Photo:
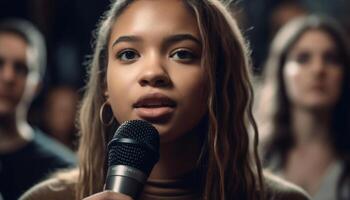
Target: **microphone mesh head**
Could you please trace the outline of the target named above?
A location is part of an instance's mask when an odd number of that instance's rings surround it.
[[[127,121],[120,125],[108,146],[108,166],[119,165],[124,165],[133,167],[143,172],[144,174],[149,175],[150,172],[155,164],[159,159],[159,134],[157,130],[148,122],[141,120],[130,120],[132,121]]]

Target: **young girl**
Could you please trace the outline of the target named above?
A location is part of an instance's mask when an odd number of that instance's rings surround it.
[[[102,192],[106,174],[106,145],[119,124],[126,120],[141,119],[151,122],[159,132],[161,142],[159,162],[153,168],[140,199],[144,200],[167,199],[181,200],[198,199],[235,199],[256,200],[264,198],[264,180],[256,151],[257,145],[255,124],[251,113],[252,97],[252,90],[249,78],[249,61],[243,39],[234,20],[222,4],[216,0],[151,0],[119,0],[114,2],[103,20],[99,29],[94,56],[90,66],[90,78],[80,112],[81,141],[79,150],[80,166],[78,171],[65,174],[40,184],[24,195],[23,199],[83,199],[89,200],[106,199],[125,200],[129,198],[124,195],[108,191]],[[271,189],[271,179],[266,187],[269,197],[276,196],[276,199],[307,199],[303,193],[280,181],[279,188]],[[248,130],[252,126],[255,130],[254,153],[250,154]]]
[[[345,34],[338,24],[328,19],[314,16],[300,18],[287,24],[277,35],[273,42],[265,73],[265,83],[261,93],[262,98],[260,110],[261,116],[261,125],[263,136],[267,138],[265,149],[265,158],[267,166],[287,179],[301,186],[309,192],[315,200],[326,199],[350,199],[350,173],[349,169],[350,141],[349,128],[350,110],[350,87],[349,83],[350,73],[350,55]]]

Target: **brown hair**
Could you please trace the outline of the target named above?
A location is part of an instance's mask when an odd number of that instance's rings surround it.
[[[203,47],[202,64],[208,73],[209,81],[208,117],[206,122],[208,129],[203,142],[203,149],[200,163],[203,167],[202,174],[204,182],[202,186],[204,199],[245,199],[250,200],[261,199],[260,191],[262,190],[262,176],[260,164],[257,154],[257,129],[251,112],[253,95],[249,72],[250,62],[247,49],[242,36],[235,21],[222,3],[217,0],[183,0],[184,4],[196,16],[201,34]],[[133,0],[119,0],[113,2],[110,9],[104,16],[98,29],[94,53],[89,66],[89,79],[81,107],[79,123],[81,132],[81,139],[78,153],[80,161],[80,172],[76,190],[78,200],[102,190],[106,172],[106,145],[111,137],[112,131],[119,125],[115,122],[111,127],[104,127],[99,120],[99,110],[104,101],[103,91],[106,86],[105,80],[107,64],[107,44],[110,36],[111,28],[117,18]],[[249,149],[249,139],[248,130],[252,125],[255,135],[253,158]]]
[[[318,30],[327,33],[334,41],[338,49],[340,61],[344,68],[344,78],[341,95],[334,110],[332,118],[332,135],[329,135],[332,147],[335,149],[336,153],[347,165],[340,182],[344,182],[347,178],[349,181],[350,151],[350,129],[349,125],[350,115],[350,67],[350,54],[345,32],[341,28],[336,22],[329,18],[318,16],[301,17],[290,22],[281,29],[273,40],[263,75],[264,81],[260,94],[261,94],[260,105],[258,111],[258,119],[261,135],[267,139],[264,143],[264,159],[265,165],[270,166],[276,157],[281,159],[276,164],[275,168],[283,168],[285,164],[288,151],[293,147],[294,143],[293,134],[291,130],[290,108],[290,104],[286,94],[285,84],[283,78],[283,68],[290,50],[303,34],[309,30]]]

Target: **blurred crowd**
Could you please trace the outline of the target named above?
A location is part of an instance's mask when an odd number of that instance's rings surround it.
[[[259,128],[261,157],[265,168],[302,187],[316,200],[336,199],[350,199],[350,48],[348,40],[350,36],[350,2],[341,0],[303,1],[280,0],[262,1],[243,0],[232,3],[232,13],[236,18],[250,45],[253,58],[254,85],[256,94],[254,114]],[[5,8],[11,9],[15,6],[6,1],[1,1],[0,32],[0,200],[14,199],[36,182],[42,179],[55,169],[75,166],[76,162],[74,153],[78,145],[78,133],[75,121],[85,75],[84,62],[90,52],[92,31],[107,1],[101,1],[97,6],[89,1],[46,1],[28,1],[14,14],[6,13]],[[17,191],[11,191],[9,184],[3,182],[9,174],[1,174],[7,168],[26,162],[23,151],[31,141],[37,141],[31,151],[26,148],[26,153],[31,152],[31,158],[36,156],[38,160],[49,157],[52,161],[50,166],[42,166],[35,172],[36,176],[27,180]],[[66,8],[75,15],[65,15],[61,13]],[[36,37],[39,32],[44,33],[44,38]],[[10,161],[11,157],[17,156],[20,160]],[[24,20],[9,20],[11,17]],[[51,153],[41,154],[44,150]],[[21,32],[21,27],[27,30]],[[20,175],[17,180],[22,181]]]

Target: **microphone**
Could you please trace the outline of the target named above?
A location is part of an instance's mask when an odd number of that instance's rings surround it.
[[[159,161],[159,133],[150,123],[142,120],[132,120],[122,123],[116,131],[112,139],[108,145],[108,170],[105,185],[105,190],[112,190],[112,191],[128,195],[134,199],[137,199],[140,194],[147,179],[153,167]]]

